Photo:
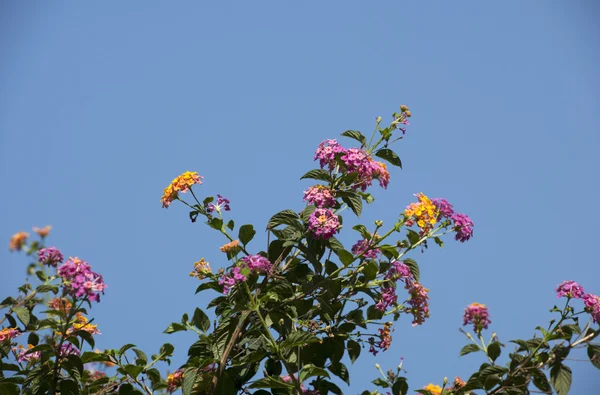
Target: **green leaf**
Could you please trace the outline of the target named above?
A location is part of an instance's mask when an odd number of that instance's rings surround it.
[[[39,341],[39,337],[35,332],[31,332],[28,337],[28,339],[27,343],[32,345],[34,346],[38,345]]]
[[[299,217],[297,213],[292,210],[284,210],[271,217],[267,225],[267,229],[271,229],[276,227],[280,225],[289,225],[298,230],[302,232],[304,231],[304,227],[300,221],[299,222]]]
[[[388,148],[382,148],[375,153],[375,157],[376,156],[383,159],[387,161],[391,164],[399,167],[402,168],[402,163],[400,159],[396,153],[390,149]]]
[[[322,341],[318,337],[311,333],[307,332],[300,331],[296,331],[291,333],[280,345],[281,349],[283,350],[312,343],[319,343]]]
[[[256,233],[256,232],[251,224],[247,224],[240,227],[238,237],[240,241],[244,246],[248,244],[254,237]]]
[[[591,363],[597,368],[600,369],[600,345],[598,345],[588,344],[587,350],[587,354],[590,359]]]
[[[229,220],[226,226],[232,231],[233,231],[235,224],[233,220]]]
[[[384,388],[388,388],[390,387],[389,383],[381,378],[378,378],[372,381],[372,383],[376,385]]]
[[[545,374],[539,369],[533,369],[531,371],[533,379],[533,384],[542,392],[548,394],[552,394],[552,390],[549,382]]]
[[[143,366],[141,366],[130,364],[126,364],[128,365],[123,366],[124,369],[128,375],[135,379],[140,374],[143,369]]]
[[[119,385],[119,395],[143,395],[143,393],[138,389],[134,388],[131,384],[127,383],[126,383]]]
[[[409,267],[409,268],[416,282],[417,281],[418,282],[420,278],[420,272],[418,264],[414,260],[410,258],[407,258],[402,261]]]
[[[183,375],[182,391],[182,395],[190,395],[192,392],[193,387],[195,383],[197,374],[197,369],[192,367],[193,368],[188,368],[184,370]]]
[[[208,316],[200,309],[196,307],[192,320],[195,326],[200,329],[204,332],[208,331],[210,327],[210,320]]]
[[[405,395],[408,393],[409,387],[407,381],[404,377],[398,377],[392,387],[392,394],[395,395]]]
[[[467,344],[462,348],[460,352],[460,356],[461,356],[474,352],[480,351],[480,347],[474,344]]]
[[[58,286],[50,284],[41,284],[36,288],[36,292],[39,293],[53,292],[55,294],[59,293],[58,292]]]
[[[572,381],[572,374],[571,369],[567,366],[559,363],[554,365],[551,369],[550,374],[550,379],[553,387],[558,395],[564,395],[568,394]]]
[[[41,271],[36,271],[35,273],[39,280],[43,282],[45,282],[47,280],[47,276]]]
[[[223,227],[223,220],[219,218],[215,217],[213,217],[213,218],[207,221],[207,224],[214,229],[221,231]]]
[[[147,356],[146,355],[142,350],[135,348],[133,348],[133,350],[136,355],[138,361],[143,361],[144,364],[146,364],[148,360]]]
[[[159,352],[164,356],[170,356],[172,355],[174,350],[174,346],[173,345],[169,343],[166,343],[162,345]]]
[[[330,378],[330,376],[328,372],[324,369],[320,367],[316,366],[312,364],[307,364],[303,366],[301,371],[299,375],[300,380],[303,381],[310,377],[319,376]]]
[[[500,356],[501,352],[500,343],[498,342],[492,342],[488,347],[488,357],[494,361]]]
[[[361,143],[361,146],[365,147],[367,143],[366,138],[360,131],[351,130],[347,130],[340,134],[340,135],[351,138]]]
[[[111,360],[109,356],[105,354],[101,353],[91,352],[84,352],[81,357],[83,363],[96,362],[111,362]]]
[[[335,375],[340,378],[349,385],[350,385],[350,380],[349,373],[347,368],[343,363],[339,362],[335,362],[330,364],[327,368],[327,369]]]
[[[360,217],[362,210],[362,200],[359,194],[355,191],[345,191],[343,192],[338,192],[338,194],[342,199],[355,214],[358,217]]]
[[[359,343],[353,340],[348,340],[347,345],[347,349],[351,362],[354,363],[358,358],[360,356],[361,350]]]
[[[362,274],[363,272],[365,276],[368,281],[374,280],[376,277],[379,271],[379,267],[376,261],[372,260],[369,260],[363,267]]]
[[[118,352],[118,355],[122,355],[128,350],[136,346],[135,344],[126,344],[120,348]]]
[[[20,388],[16,384],[8,382],[1,382],[0,385],[0,394],[7,395],[17,395],[21,394]]]
[[[294,386],[291,382],[289,383],[284,382],[280,377],[266,376],[254,382],[249,388],[278,388],[290,390],[294,388]]]
[[[31,315],[28,309],[24,307],[17,307],[13,309],[13,312],[17,315],[18,319],[22,322],[25,327],[29,324],[31,316]]]
[[[163,332],[169,334],[180,331],[185,331],[187,330],[186,326],[180,323],[174,322],[168,326],[168,328]]]
[[[346,266],[350,265],[354,260],[354,258],[353,254],[346,250],[342,249],[343,250],[334,250],[335,253],[338,257],[343,265]]]
[[[76,382],[72,380],[61,380],[59,386],[61,395],[77,395],[80,393],[79,388]],[[1,393],[4,394],[4,392]]]
[[[300,178],[301,179],[312,179],[324,181],[328,182],[332,182],[331,174],[327,171],[322,169],[314,169],[309,171]]]

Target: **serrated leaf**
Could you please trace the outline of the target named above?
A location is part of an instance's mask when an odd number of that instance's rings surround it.
[[[488,356],[494,361],[500,356],[501,352],[500,343],[498,342],[492,342],[488,347]]]
[[[347,344],[347,348],[348,354],[352,363],[354,363],[358,358],[360,356],[361,350],[359,343],[353,340],[348,340]]]
[[[238,237],[240,241],[243,245],[247,245],[254,237],[256,233],[256,232],[251,224],[247,224],[240,227]]]
[[[256,381],[248,387],[251,388],[278,388],[285,389],[289,390],[294,388],[294,386],[291,382],[289,383],[283,381],[280,377],[266,376]]]
[[[190,395],[192,392],[193,387],[195,383],[197,374],[197,369],[195,368],[188,368],[183,371],[183,372],[182,395]]]
[[[550,372],[550,380],[553,388],[554,388],[558,395],[564,395],[568,394],[571,386],[572,380],[572,374],[571,370],[568,366],[561,364],[554,364]]]
[[[50,284],[41,284],[36,288],[36,292],[39,293],[53,292],[55,294],[59,293],[58,292],[58,286]]]
[[[343,265],[346,266],[350,265],[354,260],[354,255],[346,250],[342,249],[340,250],[334,251],[334,252],[338,257]]]
[[[400,159],[396,153],[390,149],[388,148],[382,148],[375,153],[375,157],[376,156],[383,159],[387,161],[391,164],[399,167],[402,168],[402,163]]]
[[[163,332],[169,334],[180,331],[185,331],[187,330],[186,326],[180,323],[174,322],[168,326],[168,328]]]
[[[146,362],[147,364],[148,359],[146,355],[142,350],[135,348],[133,348],[133,352],[135,353],[138,360],[139,361],[143,361],[145,365]]]
[[[320,367],[316,366],[312,364],[307,364],[303,366],[301,371],[299,375],[300,380],[303,381],[310,377],[320,376],[330,378],[330,376],[328,372],[324,369]]]
[[[31,315],[28,309],[24,307],[17,307],[13,309],[13,311],[17,316],[18,318],[26,328],[29,323],[31,318]]]
[[[140,374],[144,367],[138,365],[128,364],[124,366],[123,367],[123,368],[128,375],[135,379]]]
[[[300,179],[312,179],[324,181],[328,182],[332,182],[331,174],[327,171],[322,169],[313,169],[304,174]]]
[[[551,386],[545,374],[539,369],[533,369],[531,371],[533,379],[533,383],[541,392],[549,394],[552,394],[552,391]]]
[[[587,350],[587,354],[590,359],[591,363],[597,368],[600,369],[600,345],[598,345],[588,344]]]
[[[195,326],[205,332],[210,328],[210,320],[208,316],[200,309],[196,308],[194,312],[194,314],[192,320]]]
[[[355,214],[358,217],[360,217],[362,210],[362,200],[359,194],[354,191],[348,191],[344,192],[338,192],[342,199]]]
[[[137,345],[133,344],[126,344],[120,348],[118,352],[119,355],[122,355],[128,350],[135,347]]]
[[[340,135],[351,138],[361,143],[361,146],[365,147],[367,143],[366,138],[360,131],[352,130],[347,130],[340,134]]]
[[[311,333],[307,332],[300,331],[296,331],[291,333],[280,345],[282,350],[304,345],[312,343],[318,343],[322,341],[318,337]]]
[[[280,225],[289,225],[296,229],[300,231],[304,231],[304,227],[299,220],[298,214],[292,210],[284,210],[272,216],[268,223],[267,228],[272,229]]]
[[[382,378],[378,378],[374,380],[371,382],[375,385],[385,388],[389,388],[390,385],[389,384],[386,380],[383,380]]]
[[[417,281],[418,282],[420,278],[420,270],[418,265],[415,260],[414,260],[410,258],[403,259],[403,263],[407,265],[409,268],[416,282]]]
[[[470,353],[479,351],[481,350],[480,347],[474,344],[466,344],[461,350],[459,355],[462,356]]]
[[[340,378],[349,385],[350,385],[350,378],[349,373],[347,368],[343,363],[339,362],[335,362],[330,364],[327,368],[327,369],[335,375]]]

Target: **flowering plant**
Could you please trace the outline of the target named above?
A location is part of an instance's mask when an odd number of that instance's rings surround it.
[[[412,113],[403,105],[385,128],[379,116],[371,139],[352,129],[341,134],[358,142],[358,147],[347,148],[331,138],[319,144],[314,157],[319,166],[300,177],[318,182],[304,192],[305,207],[299,211],[289,209],[278,212],[267,223],[268,240],[264,250],[252,243],[257,232],[249,223],[236,228],[234,220],[228,217],[232,203],[221,195],[199,198],[194,188],[203,183],[201,175],[188,171],[177,177],[165,189],[160,203],[167,209],[176,201],[187,206],[192,223],[201,218],[206,225],[223,236],[223,260],[230,263],[214,272],[204,258],[195,263],[190,275],[201,281],[196,291],[217,293],[205,308],[214,309],[215,325],[201,307],[170,324],[164,332],[193,331],[198,339],[188,348],[188,360],[165,378],[156,366],[169,362],[175,348],[167,342],[151,358],[131,343],[118,349],[94,350],[98,327],[86,310],[99,302],[107,287],[101,275],[79,257],[66,259],[58,248],[44,246],[50,228],[35,229],[41,240],[28,243],[28,233],[18,232],[9,242],[10,251],[23,251],[36,260],[27,269],[41,281],[35,288],[28,283],[19,288],[18,297],[7,297],[0,304],[5,313],[0,331],[0,394],[135,394],[172,393],[181,388],[182,394],[342,394],[341,383],[350,383],[350,365],[367,351],[374,355],[391,349],[394,325],[402,315],[409,315],[413,326],[425,324],[430,315],[428,288],[421,282],[419,266],[411,254],[426,249],[431,241],[442,247],[444,235],[451,234],[462,244],[473,237],[474,223],[467,215],[457,212],[445,198],[431,198],[420,192],[387,228],[380,219],[370,226],[360,224],[344,230],[344,211],[348,209],[359,218],[365,205],[375,201],[369,190],[375,183],[386,189],[392,179],[387,165],[401,167],[403,163],[390,146],[403,138]],[[444,378],[442,386],[430,384],[416,391],[422,394],[465,394],[480,390],[490,394],[527,394],[533,386],[543,393],[567,394],[571,383],[571,370],[563,362],[573,348],[586,346],[592,363],[600,368],[600,347],[591,341],[599,335],[600,299],[571,280],[558,285],[557,296],[567,299],[564,307],[551,309],[560,315],[547,329],[537,328],[541,336],[512,342],[517,345],[503,365],[497,363],[504,345],[494,333],[486,343],[482,335],[491,323],[488,307],[474,302],[465,309],[463,323],[473,326],[474,336],[464,331],[469,342],[459,354],[482,352],[486,361],[465,382],[457,376],[451,384]],[[372,382],[388,394],[408,394],[409,387],[401,363],[395,372],[388,371]],[[356,232],[356,242],[348,249],[336,237],[341,231]],[[579,314],[590,314],[591,321],[580,327]],[[579,299],[584,307],[577,313],[570,303]],[[363,395],[380,393],[366,390]]]

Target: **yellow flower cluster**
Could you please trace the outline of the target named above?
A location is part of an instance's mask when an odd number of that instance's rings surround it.
[[[72,334],[75,331],[81,330],[89,333],[93,335],[96,334],[100,334],[100,332],[97,328],[97,325],[91,324],[89,323],[87,318],[79,311],[76,315],[75,322],[73,323],[73,327],[68,329],[67,332],[68,335]]]
[[[411,226],[415,223],[424,233],[429,231],[437,222],[437,218],[439,214],[439,210],[436,206],[427,196],[422,193],[414,194],[418,198],[418,202],[413,202],[405,209],[404,214],[406,218],[406,225]]]
[[[162,205],[165,209],[169,206],[171,202],[177,198],[179,192],[185,192],[195,184],[202,184],[201,180],[203,177],[199,176],[197,172],[191,172],[187,171],[174,179],[168,187],[164,189],[163,195],[161,199]]]
[[[200,261],[194,263],[194,271],[190,272],[190,277],[195,277],[201,280],[205,278],[208,275],[212,274],[212,273],[209,262],[205,261],[202,257]]]
[[[432,384],[428,384],[424,389],[428,391],[432,394],[436,395],[440,395],[442,393],[442,389],[440,386]]]

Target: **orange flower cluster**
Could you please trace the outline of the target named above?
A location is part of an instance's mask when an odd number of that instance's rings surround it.
[[[0,331],[0,343],[5,341],[6,339],[11,340],[20,334],[20,331],[16,328],[5,328],[1,330]]]
[[[212,274],[212,273],[209,262],[205,261],[202,257],[200,261],[194,263],[194,271],[190,272],[190,277],[195,277],[201,280],[205,278],[208,275]]]
[[[43,228],[41,228],[33,227],[33,231],[39,235],[40,237],[44,238],[48,236],[52,228],[52,226],[48,225]]]
[[[165,188],[161,200],[163,208],[168,208],[171,202],[177,198],[179,193],[180,192],[184,193],[195,184],[202,184],[201,180],[203,177],[199,176],[197,172],[192,172],[186,171],[186,172],[176,177],[167,188]]]
[[[9,251],[13,252],[14,251],[20,251],[22,248],[26,243],[28,236],[29,238],[29,233],[22,231],[20,231],[12,236],[10,239],[9,244]]]
[[[178,370],[173,373],[174,374],[169,374],[167,378],[167,387],[168,385],[167,391],[170,393],[174,392],[181,385],[183,381],[184,375],[183,371],[179,370]]]
[[[72,305],[67,299],[63,298],[55,298],[48,302],[48,305],[54,310],[59,311],[66,315],[71,310],[72,306]]]
[[[439,211],[437,207],[427,196],[422,193],[414,194],[418,199],[417,203],[411,203],[405,210],[404,214],[406,218],[406,225],[411,226],[416,223],[421,230],[422,233],[426,233],[432,229],[432,228],[437,222]]]
[[[222,246],[220,248],[221,251],[224,252],[228,253],[232,253],[236,252],[239,248],[239,240],[235,240]]]

